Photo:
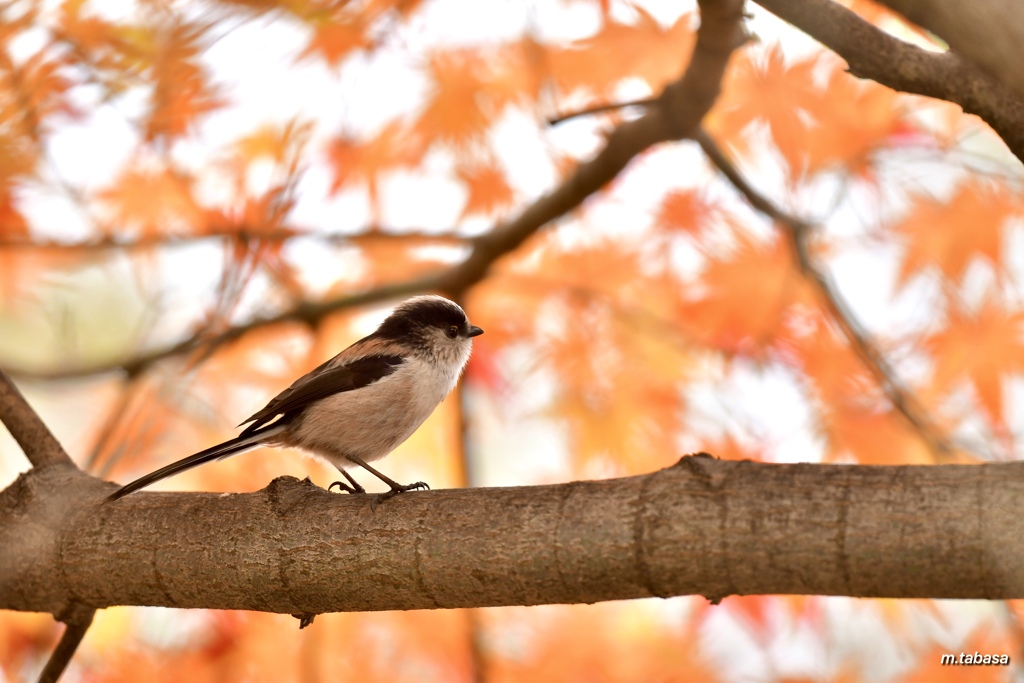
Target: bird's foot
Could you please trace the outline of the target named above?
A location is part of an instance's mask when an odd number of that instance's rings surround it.
[[[362,486],[358,485],[352,486],[346,483],[339,481],[335,481],[328,486],[328,491],[331,491],[336,486],[343,491],[352,494],[365,494],[366,492]]]
[[[375,507],[382,502],[400,493],[418,489],[431,489],[427,483],[421,481],[405,485],[393,486],[390,491],[380,494],[375,495],[371,500],[371,510],[375,510]]]

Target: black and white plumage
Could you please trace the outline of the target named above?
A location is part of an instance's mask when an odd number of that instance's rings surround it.
[[[440,296],[432,295],[411,298],[397,307],[372,334],[360,340],[300,378],[241,424],[249,424],[237,437],[184,458],[125,485],[107,498],[114,500],[203,463],[228,457],[262,445],[299,448],[332,464],[341,471],[348,483],[338,482],[331,484],[351,493],[366,492],[345,469],[358,464],[388,484],[391,490],[381,498],[417,488],[429,488],[422,481],[402,486],[367,464],[384,457],[411,435],[454,388],[470,356],[473,338],[484,331],[471,324],[461,306]]]

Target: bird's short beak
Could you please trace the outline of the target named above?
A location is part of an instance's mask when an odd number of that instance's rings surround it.
[[[484,330],[479,327],[471,325],[468,331],[467,336],[472,338],[483,334]]]

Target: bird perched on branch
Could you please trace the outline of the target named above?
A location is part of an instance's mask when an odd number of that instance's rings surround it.
[[[237,437],[167,465],[118,489],[106,500],[114,500],[203,463],[228,457],[262,445],[299,448],[337,467],[348,482],[337,481],[329,485],[356,495],[366,491],[346,470],[357,464],[388,484],[391,490],[375,499],[373,504],[402,492],[429,486],[423,482],[400,485],[368,464],[386,456],[413,433],[454,388],[470,356],[473,338],[483,333],[482,329],[470,324],[461,306],[441,296],[430,295],[411,298],[398,306],[372,333],[300,378],[241,424],[249,426]]]

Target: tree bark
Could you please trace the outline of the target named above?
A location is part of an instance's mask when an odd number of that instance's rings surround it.
[[[1024,72],[1021,68],[1020,48],[1024,43],[1024,6],[1017,0],[973,0],[966,2],[955,0],[882,0],[882,2],[911,21],[937,35],[950,45],[951,49],[972,61],[1016,92],[1020,96],[1024,96]]]
[[[701,594],[715,601],[734,594],[804,594],[907,598],[1024,598],[1024,518],[1018,504],[1024,497],[1024,463],[882,467],[721,461],[705,456],[687,456],[674,466],[648,475],[538,487],[444,490],[403,494],[372,510],[367,496],[333,494],[293,478],[278,478],[262,491],[247,494],[139,493],[111,503],[101,502],[114,486],[67,468],[35,469],[0,494],[0,608],[61,613],[69,606],[155,605],[171,607],[240,609],[290,613],[581,603],[645,597]]]

